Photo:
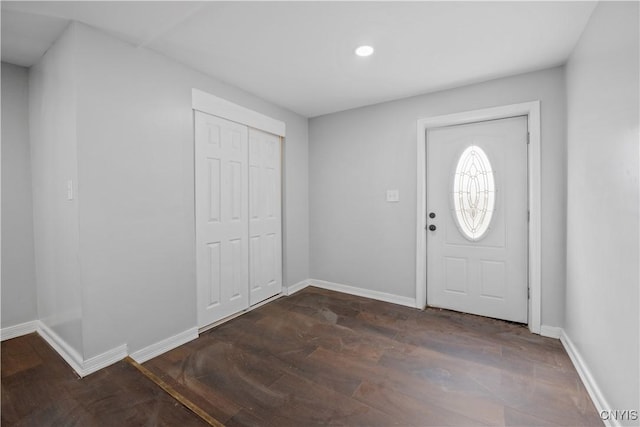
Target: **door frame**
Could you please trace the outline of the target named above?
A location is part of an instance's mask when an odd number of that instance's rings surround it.
[[[280,201],[281,209],[281,237],[282,289],[281,294],[286,292],[286,264],[285,255],[286,251],[285,224],[285,146],[286,126],[285,122],[278,120],[198,89],[192,88],[192,106],[193,114],[198,111],[208,114],[259,130],[276,135],[280,137],[281,151],[280,179],[281,191]],[[199,314],[199,301],[196,301],[197,321],[200,332],[209,328],[213,325],[200,325]],[[194,233],[193,238],[195,251],[197,251],[197,233],[194,210]],[[262,305],[265,301],[249,307],[246,311],[256,308]],[[195,200],[195,163],[194,165],[194,204]],[[192,138],[195,145],[195,130]],[[196,264],[193,269],[198,269]],[[196,280],[196,287],[199,285]]]
[[[528,200],[529,208],[528,241],[528,282],[529,290],[528,313],[528,328],[532,332],[540,335],[541,317],[541,162],[540,137],[540,100],[530,102],[501,106],[418,119],[417,124],[417,172],[416,176],[417,190],[416,253],[416,308],[425,309],[427,302],[427,286],[426,265],[427,261],[426,230],[426,135],[427,129],[521,116],[527,116],[529,140],[528,147]]]

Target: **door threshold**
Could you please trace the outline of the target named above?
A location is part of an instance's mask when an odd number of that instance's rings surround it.
[[[461,314],[471,316],[482,317],[480,318],[491,319],[497,321],[525,327],[529,327],[526,321],[515,321],[486,315],[480,314],[464,311],[436,306],[431,305],[427,305],[424,310],[430,309],[433,310],[449,312]]]
[[[198,334],[201,334],[207,331],[225,323],[240,316],[249,312],[266,304],[274,301],[284,296],[286,296],[282,292],[271,297],[257,303],[243,310],[228,316],[224,318],[205,326],[198,328]]]

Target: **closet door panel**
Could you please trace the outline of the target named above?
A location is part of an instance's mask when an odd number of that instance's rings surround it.
[[[249,230],[250,252],[250,306],[282,292],[282,246],[281,223],[281,140],[279,136],[249,128],[249,171],[250,179]]]
[[[195,179],[197,284],[198,290],[198,324],[202,327],[247,308],[249,304],[249,281],[248,266],[249,262],[248,179],[248,127],[200,112],[195,112]]]

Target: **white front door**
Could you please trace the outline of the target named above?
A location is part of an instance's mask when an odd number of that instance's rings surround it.
[[[250,304],[253,305],[281,292],[282,286],[281,200],[281,185],[280,172],[281,154],[280,137],[255,129],[249,129],[249,258]]]
[[[527,119],[525,116],[431,129],[426,134],[427,158],[427,305],[523,323],[527,323],[528,289],[527,239],[528,234]]]
[[[239,124],[196,111],[195,116],[195,175],[196,235],[196,261],[198,297],[198,325],[205,326],[247,308],[249,303],[248,265],[249,261],[248,192],[248,127]]]

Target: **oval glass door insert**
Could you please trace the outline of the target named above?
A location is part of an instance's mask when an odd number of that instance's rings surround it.
[[[494,174],[489,160],[485,152],[479,146],[471,145],[464,150],[459,159],[456,167],[453,186],[453,195],[454,215],[459,228],[464,237],[472,241],[478,241],[484,237],[489,228],[495,207],[495,187]]]

